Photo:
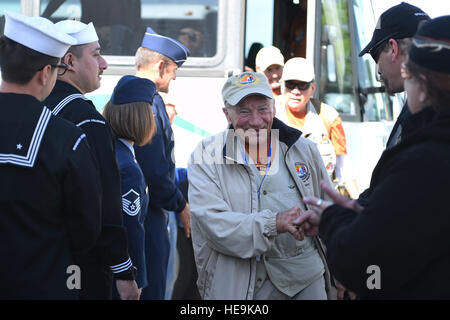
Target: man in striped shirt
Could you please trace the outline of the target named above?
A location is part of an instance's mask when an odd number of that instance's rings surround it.
[[[77,44],[70,47],[62,61],[68,66],[67,72],[59,76],[54,89],[44,103],[51,109],[52,113],[74,123],[86,133],[88,141],[100,166],[100,177],[102,189],[102,232],[93,250],[80,261],[82,276],[82,282],[81,299],[111,299],[112,291],[112,274],[116,280],[117,289],[122,299],[138,299],[139,295],[134,275],[135,269],[128,254],[126,233],[123,225],[119,170],[115,156],[115,152],[111,129],[91,101],[83,95],[96,89],[100,86],[101,75],[107,67],[107,63],[100,54],[100,47],[97,34],[92,23],[86,24],[72,20],[57,22],[57,27],[77,40]]]

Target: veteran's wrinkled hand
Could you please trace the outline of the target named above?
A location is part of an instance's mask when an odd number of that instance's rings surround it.
[[[298,207],[294,207],[285,211],[279,212],[276,217],[276,229],[278,233],[282,233],[289,232],[296,240],[300,241],[304,239],[304,233],[302,228],[293,223],[302,213],[302,210]]]

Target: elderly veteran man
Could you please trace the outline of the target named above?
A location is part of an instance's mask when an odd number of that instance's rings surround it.
[[[301,198],[308,195],[323,194],[318,183],[323,179],[330,182],[315,143],[301,137],[301,132],[284,124],[275,117],[274,102],[271,88],[264,74],[246,72],[227,79],[222,94],[225,105],[223,111],[230,125],[228,130],[202,141],[191,156],[188,171],[193,245],[199,278],[197,282],[202,299],[326,299],[330,281],[322,247],[318,238],[304,238],[301,231],[292,222],[306,209]]]
[[[166,285],[166,278],[170,249],[170,245],[167,228],[167,211],[172,211],[178,214],[183,225],[186,236],[190,237],[189,207],[175,182],[175,165],[173,157],[174,143],[172,127],[163,100],[159,94],[155,94],[152,104],[157,130],[150,144],[141,147],[134,145],[136,158],[142,170],[149,188],[150,197],[148,214],[145,222],[146,236],[149,249],[146,253],[148,277],[148,287],[143,290],[141,299],[163,300],[165,295]],[[153,82],[158,92],[168,92],[170,82],[176,79],[176,71],[186,60],[190,54],[189,50],[183,45],[174,39],[158,34],[149,27],[146,32],[141,45],[136,52],[136,76],[147,79]]]
[[[77,299],[81,273],[74,258],[87,252],[94,244],[100,233],[101,195],[98,170],[84,133],[74,125],[52,115],[50,110],[41,103],[52,90],[58,74],[64,72],[67,67],[60,60],[70,46],[75,43],[75,39],[58,30],[50,20],[39,17],[29,17],[14,13],[4,13],[6,18],[4,35],[0,37],[0,62],[2,81],[0,87],[0,218],[0,299]]]
[[[53,114],[72,122],[83,130],[100,166],[100,180],[103,194],[102,205],[102,233],[95,246],[91,251],[80,263],[83,271],[81,299],[108,299],[112,297],[113,273],[121,299],[138,299],[138,291],[134,275],[135,271],[128,253],[126,233],[123,225],[119,170],[116,159],[114,143],[111,129],[102,116],[95,108],[92,102],[84,96],[87,92],[92,92],[100,86],[101,74],[107,68],[107,64],[100,54],[100,47],[95,29],[92,23],[86,24],[73,20],[67,20],[56,23],[57,28],[78,40],[76,45],[71,46],[63,58],[63,62],[68,66],[67,72],[60,74],[53,90],[45,102]]]

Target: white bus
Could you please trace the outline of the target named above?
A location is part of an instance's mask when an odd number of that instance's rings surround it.
[[[187,41],[193,54],[178,72],[176,80],[172,82],[169,88],[171,99],[175,102],[178,114],[174,121],[175,155],[177,166],[184,167],[193,149],[201,139],[224,129],[227,124],[222,112],[221,88],[227,77],[244,70],[245,58],[251,44],[259,42],[276,46],[282,50],[286,60],[294,56],[302,56],[314,62],[317,82],[316,97],[337,109],[343,119],[351,168],[361,191],[369,185],[371,172],[385,146],[386,140],[399,109],[382,91],[382,85],[376,80],[375,65],[370,56],[358,57],[358,53],[369,41],[375,26],[372,0],[40,0],[1,0],[0,14],[8,10],[33,16],[42,15],[56,22],[68,18],[88,22],[93,21],[99,35],[103,54],[109,65],[103,76],[101,88],[88,95],[100,111],[108,99],[118,79],[125,74],[134,74],[134,54],[148,25],[158,33]]]

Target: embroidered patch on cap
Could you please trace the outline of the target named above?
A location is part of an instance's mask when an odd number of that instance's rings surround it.
[[[252,84],[256,84],[259,82],[258,78],[251,74],[245,73],[241,76],[237,78],[236,85],[242,86],[245,85]]]
[[[310,172],[306,164],[297,162],[296,164],[295,162],[295,166],[298,177],[304,182],[308,180],[310,176]]]
[[[127,193],[122,196],[122,201],[123,211],[127,214],[131,216],[133,216],[137,215],[140,211],[140,197],[139,193],[138,193],[132,189],[130,189]]]

